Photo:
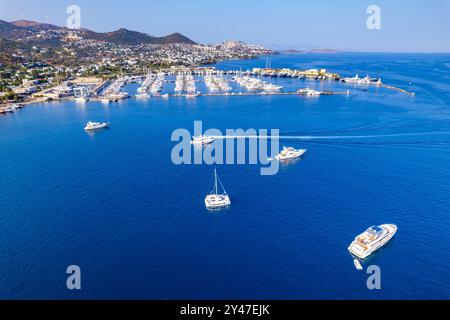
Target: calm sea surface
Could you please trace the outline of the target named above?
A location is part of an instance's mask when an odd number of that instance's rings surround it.
[[[0,298],[53,299],[105,298],[178,299],[449,299],[450,290],[450,55],[340,53],[271,56],[272,67],[323,68],[349,76],[381,76],[385,83],[416,92],[416,97],[383,88],[346,85],[331,81],[308,81],[296,79],[265,79],[289,90],[307,87],[324,90],[351,91],[350,96],[340,95],[311,98],[295,96],[201,97],[194,99],[176,98],[141,101],[132,99],[107,106],[92,101],[82,106],[72,102],[38,104],[0,119]],[[211,181],[213,165],[174,165],[171,160],[171,132],[179,127],[193,130],[194,120],[202,120],[204,128],[278,129],[288,135],[336,136],[329,139],[280,141],[282,145],[309,149],[302,160],[282,166],[276,176],[260,176],[260,165],[218,165],[217,170],[231,198],[232,206],[228,210],[210,213],[205,209],[203,201]],[[367,273],[356,270],[347,248],[353,238],[372,224],[395,223],[400,230],[392,241],[362,265],[380,265],[382,290],[371,291],[366,288]],[[66,290],[66,267],[73,264],[81,266],[82,291]],[[245,69],[266,66],[265,57],[256,60],[230,61],[216,65],[222,69]],[[88,120],[112,122],[112,128],[89,135],[82,129]],[[136,84],[126,88],[135,95]],[[172,90],[169,82],[164,90]]]

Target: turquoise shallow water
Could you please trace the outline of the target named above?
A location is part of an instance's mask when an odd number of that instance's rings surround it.
[[[366,88],[335,83],[285,79],[269,80],[293,89],[309,86],[316,89],[351,90],[351,96],[325,96],[315,99],[294,96],[173,98],[142,101],[130,100],[108,106],[93,102],[82,106],[71,102],[39,104],[0,119],[0,298],[47,298],[232,299],[250,298],[287,299],[441,299],[450,298],[450,221],[449,217],[450,165],[450,55],[386,54],[358,54],[343,53],[271,56],[272,67],[325,68],[352,77],[355,73],[381,76],[385,82],[417,93],[415,98],[383,88]],[[333,139],[280,141],[309,151],[304,159],[282,167],[276,176],[260,176],[260,165],[217,165],[218,172],[232,200],[231,209],[210,214],[204,207],[203,200],[211,179],[213,167],[205,165],[173,165],[170,156],[174,143],[170,141],[171,132],[178,128],[192,129],[194,120],[202,120],[204,128],[280,129],[281,133],[292,135],[339,136]],[[356,270],[346,248],[355,236],[371,225],[395,222],[400,229],[394,240],[363,265],[379,265],[382,272],[382,290],[372,292],[366,288],[367,274]],[[82,271],[82,291],[75,292],[66,290],[66,266],[78,264]],[[267,60],[225,61],[217,66],[223,69],[263,67]],[[111,121],[111,129],[87,135],[82,128],[87,120]]]

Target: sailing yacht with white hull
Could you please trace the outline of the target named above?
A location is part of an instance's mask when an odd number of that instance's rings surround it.
[[[206,196],[205,201],[206,208],[211,210],[224,208],[229,207],[231,203],[230,199],[223,186],[223,185],[218,177],[216,169],[214,169],[214,187],[210,194]],[[219,184],[223,191],[223,193],[219,194]]]

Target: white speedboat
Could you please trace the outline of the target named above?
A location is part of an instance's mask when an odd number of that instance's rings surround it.
[[[86,125],[84,129],[87,130],[95,130],[105,128],[110,126],[110,123],[102,122],[95,122],[89,121]]]
[[[358,259],[354,259],[354,264],[356,269],[359,270],[363,270],[363,267]]]
[[[275,155],[275,159],[280,160],[287,160],[297,158],[303,156],[306,152],[308,150],[304,149],[295,149],[292,147],[283,147],[283,149],[276,157]]]
[[[216,140],[213,137],[209,136],[202,135],[200,136],[193,136],[191,142],[191,144],[196,145],[205,145],[210,144]]]
[[[205,201],[206,208],[212,210],[225,208],[231,205],[231,203],[230,199],[217,175],[216,168],[214,171],[214,187],[210,194],[206,196]],[[221,187],[222,188],[223,192],[219,194],[219,183]]]
[[[359,258],[364,259],[383,246],[390,241],[397,231],[397,226],[393,224],[385,224],[378,226],[373,226],[369,228],[364,232],[355,238],[355,240],[349,245],[348,249],[352,254]]]

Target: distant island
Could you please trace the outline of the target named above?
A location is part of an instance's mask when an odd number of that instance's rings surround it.
[[[293,49],[289,49],[287,50],[283,50],[280,52],[288,54],[301,53],[339,53],[340,51],[333,49],[320,49],[302,50]]]

